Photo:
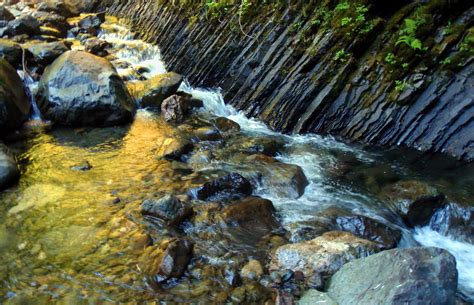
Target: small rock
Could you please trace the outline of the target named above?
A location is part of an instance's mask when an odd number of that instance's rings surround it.
[[[81,19],[78,23],[79,28],[88,32],[91,30],[99,30],[101,25],[105,20],[105,13],[100,13],[98,14],[90,14]]]
[[[108,56],[108,52],[106,50],[110,45],[107,41],[99,39],[92,38],[87,40],[86,41],[84,45],[86,51],[92,54],[102,57]]]
[[[182,106],[181,99],[178,95],[174,95],[170,97],[166,99],[165,99],[161,105],[161,115],[166,122],[172,122],[179,123],[183,121],[184,119],[185,112]]]
[[[251,259],[242,269],[240,273],[242,278],[255,279],[259,279],[263,274],[264,273],[263,268],[260,262],[256,260],[252,259]]]
[[[219,131],[225,134],[235,134],[240,132],[241,128],[239,124],[231,120],[224,117],[220,117],[213,120],[214,124]]]
[[[24,15],[8,22],[8,27],[7,31],[10,36],[22,35],[25,34],[29,36],[40,34],[40,25],[37,19],[29,15]]]
[[[64,53],[70,50],[69,46],[62,42],[56,41],[58,42],[40,43],[28,43],[23,45],[33,56],[36,62],[43,65],[47,65],[51,64],[54,60]]]
[[[176,73],[170,72],[164,74],[158,75],[149,80],[141,81],[132,81],[127,83],[127,86],[131,94],[142,107],[152,107],[161,108],[163,101],[176,93],[180,86],[183,80],[183,77]]]
[[[222,140],[222,136],[218,130],[214,128],[210,127],[202,127],[195,130],[194,131],[194,135],[201,141],[218,141]]]
[[[71,169],[77,171],[88,171],[92,169],[93,167],[88,161],[84,161],[78,165],[72,166]]]

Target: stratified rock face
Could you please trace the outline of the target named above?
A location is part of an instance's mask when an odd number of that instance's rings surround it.
[[[47,68],[40,81],[38,92],[38,105],[44,118],[59,124],[69,126],[110,126],[129,122],[133,117],[135,110],[135,105],[124,84],[113,67],[107,60],[85,52],[69,51],[60,56],[52,65]]]
[[[31,106],[24,90],[22,81],[13,67],[4,59],[0,59],[0,134],[13,130],[21,126],[28,117],[30,113]]]
[[[465,50],[472,50],[472,44],[466,48],[465,37],[472,37],[471,27],[474,11],[471,1],[460,1],[453,5],[445,1],[422,1],[424,23],[416,33],[425,50],[418,51],[398,42],[407,19],[416,20],[419,6],[410,1],[399,1],[386,5],[376,1],[365,1],[368,12],[361,16],[351,15],[360,3],[348,1],[350,8],[335,10],[333,1],[318,3],[310,9],[278,10],[277,16],[268,17],[270,9],[253,8],[260,3],[251,3],[251,18],[239,20],[238,8],[228,10],[218,21],[205,17],[194,23],[188,22],[202,11],[195,7],[189,11],[157,1],[147,0],[120,1],[102,0],[102,8],[108,8],[111,14],[127,18],[143,39],[160,45],[163,57],[169,68],[187,76],[193,85],[223,87],[228,102],[249,115],[261,118],[278,131],[305,133],[310,132],[335,135],[372,144],[407,146],[423,150],[446,153],[465,160],[474,160],[474,97],[474,64]],[[307,1],[294,1],[291,6],[300,7],[311,4]],[[239,26],[239,21],[243,22],[243,31],[235,31]],[[341,24],[344,16],[349,24]]]
[[[7,187],[16,180],[19,176],[19,170],[17,165],[15,159],[12,154],[4,144],[0,142],[0,191]]]
[[[272,259],[270,266],[270,270],[280,270],[289,269],[295,271],[300,271],[304,273],[306,279],[316,275],[326,278],[337,272],[344,264],[361,257],[365,257],[380,251],[378,245],[370,241],[359,238],[350,233],[346,232],[333,231],[326,233],[321,236],[309,241],[294,244],[290,244],[279,247]]]
[[[395,249],[387,251],[365,258],[353,261],[342,267],[331,279],[328,285],[328,295],[340,305],[373,304],[412,304],[416,305],[433,304],[446,305],[455,304],[455,296],[457,288],[457,274],[455,258],[445,250],[434,248],[414,248],[410,249]]]

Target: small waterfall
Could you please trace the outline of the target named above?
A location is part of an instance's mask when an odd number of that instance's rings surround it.
[[[26,73],[22,70],[17,70],[18,73],[23,82],[27,96],[32,106],[32,110],[31,119],[34,120],[42,120],[40,111],[36,102],[35,98],[35,94],[38,86],[38,82],[33,79],[28,73]]]

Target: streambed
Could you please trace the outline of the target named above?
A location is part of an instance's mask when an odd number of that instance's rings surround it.
[[[255,160],[241,159],[233,149],[219,143],[200,143],[184,162],[170,161],[159,158],[160,143],[179,140],[181,129],[164,122],[156,112],[145,109],[139,110],[133,124],[124,127],[40,130],[34,137],[10,145],[17,154],[23,171],[19,184],[0,194],[0,301],[5,304],[47,304],[52,298],[59,304],[139,303],[155,301],[194,302],[218,301],[228,297],[237,301],[242,292],[225,284],[224,271],[228,265],[238,265],[252,256],[265,262],[268,253],[285,240],[296,241],[304,234],[311,234],[336,214],[351,214],[364,215],[403,231],[400,247],[412,247],[418,244],[445,248],[457,258],[460,293],[467,299],[474,299],[474,249],[472,237],[472,204],[474,200],[474,167],[436,156],[427,157],[416,152],[400,150],[384,151],[346,143],[333,138],[314,135],[284,135],[271,131],[262,122],[248,118],[226,105],[218,89],[195,88],[183,83],[181,89],[204,101],[204,107],[185,123],[194,128],[217,117],[226,117],[238,123],[242,130],[236,145],[244,146],[253,141],[260,143],[270,140],[281,144],[275,157],[282,163],[300,165],[309,182],[302,196],[283,190],[271,169],[262,177],[253,180],[254,194],[272,201],[276,208],[279,221],[287,232],[276,232],[256,243],[251,233],[239,228],[230,236],[212,227],[199,227],[187,222],[177,232],[140,214],[140,206],[144,199],[165,194],[183,194],[193,187],[228,172],[237,172],[251,178],[260,170]],[[184,278],[165,287],[154,287],[142,268],[147,257],[144,248],[150,243],[176,234],[187,234],[195,243],[195,257]],[[134,35],[111,18],[104,25],[100,37],[110,42],[119,74],[133,79],[133,69],[145,67],[144,77],[148,78],[166,71],[157,47],[133,39]],[[427,227],[408,229],[397,212],[395,202],[405,199],[391,190],[402,182],[411,185],[423,185],[444,193],[452,204],[437,214]],[[261,280],[244,284],[244,294],[252,296],[256,303],[268,299],[272,292]],[[465,222],[452,223],[452,215],[457,213]],[[124,69],[120,63],[127,62],[129,67]]]

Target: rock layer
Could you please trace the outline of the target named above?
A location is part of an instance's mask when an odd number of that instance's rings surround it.
[[[455,6],[443,1],[424,2],[422,13],[415,1],[398,2],[390,5],[382,5],[376,1],[365,1],[368,12],[346,18],[351,22],[346,26],[342,21],[345,15],[356,11],[356,7],[345,10],[335,10],[336,3],[329,1],[314,7],[303,1],[292,2],[293,9],[269,12],[250,7],[249,11],[256,12],[245,20],[239,17],[238,6],[228,9],[222,17],[214,19],[199,14],[205,10],[147,0],[121,1],[103,0],[100,5],[110,13],[126,18],[143,39],[159,45],[166,63],[172,70],[187,76],[193,85],[216,86],[224,89],[227,101],[249,115],[261,118],[277,130],[287,132],[331,134],[372,144],[401,145],[428,151],[447,153],[465,160],[474,160],[474,88],[473,83],[474,65],[463,44],[472,34],[471,24],[474,17],[474,8],[469,1],[458,1]],[[406,19],[416,20],[421,15],[424,21],[416,33],[423,50],[412,49],[405,44],[397,44]]]

